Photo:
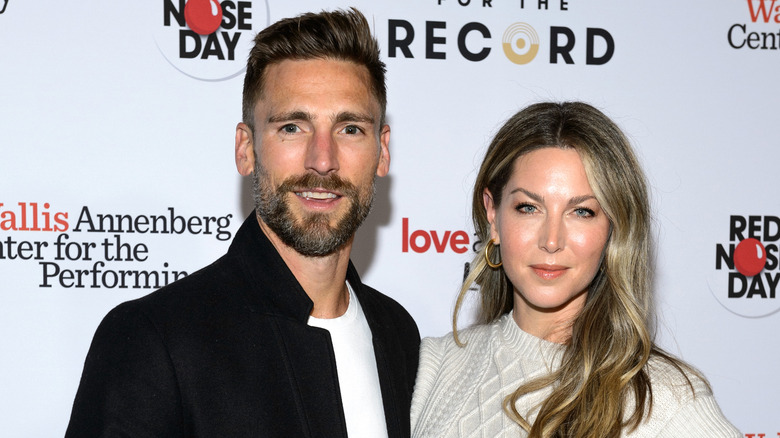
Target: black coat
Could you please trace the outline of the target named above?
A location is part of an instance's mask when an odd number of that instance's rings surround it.
[[[226,255],[208,267],[140,299],[124,303],[112,310],[98,327],[87,357],[66,437],[347,437],[332,344],[328,331],[306,325],[313,304],[263,233],[253,213],[239,229]],[[389,437],[410,436],[409,412],[418,361],[419,333],[410,315],[395,301],[362,284],[351,262],[346,276],[359,301],[371,329]]]

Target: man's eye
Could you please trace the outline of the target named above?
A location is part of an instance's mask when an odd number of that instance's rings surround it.
[[[285,133],[290,133],[290,134],[299,132],[299,128],[296,125],[292,124],[287,124],[282,127],[282,131]]]
[[[345,127],[343,131],[344,131],[345,134],[353,135],[358,134],[362,131],[361,130],[358,126],[352,125],[350,125]]]

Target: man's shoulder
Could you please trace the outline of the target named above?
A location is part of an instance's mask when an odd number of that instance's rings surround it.
[[[410,360],[416,368],[420,338],[419,330],[415,321],[406,309],[394,299],[369,286],[362,284],[356,292],[359,302],[374,335],[391,343],[399,342],[403,349],[410,351]]]
[[[234,301],[239,298],[239,290],[246,287],[243,280],[234,266],[224,256],[211,264],[144,296],[119,304],[106,316],[106,320],[132,318],[143,318],[158,326],[180,326],[206,318],[211,318],[228,308],[232,308],[239,304]]]
[[[391,297],[365,284],[361,284],[360,291],[358,297],[364,312],[373,313],[389,317],[394,321],[416,327],[416,323],[406,309],[397,301]]]
[[[403,313],[407,313],[404,307],[393,298],[368,285],[361,283],[358,297],[362,305],[365,307],[365,303],[376,306],[384,307],[388,310],[401,312]]]
[[[235,266],[227,260],[227,256],[223,256],[209,265],[176,280],[147,295],[134,300],[139,306],[150,306],[169,305],[175,302],[183,305],[188,303],[202,302],[205,296],[220,292],[228,288],[234,288],[241,277],[238,273]]]

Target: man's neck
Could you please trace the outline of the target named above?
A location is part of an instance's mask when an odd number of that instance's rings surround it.
[[[266,235],[313,303],[312,316],[324,319],[339,317],[346,312],[349,302],[349,295],[346,283],[346,273],[349,262],[349,256],[354,236],[341,248],[332,254],[316,257],[304,256],[282,242],[277,235],[258,219],[262,231]]]

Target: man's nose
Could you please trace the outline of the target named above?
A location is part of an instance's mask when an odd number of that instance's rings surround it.
[[[315,133],[307,147],[306,155],[304,163],[306,170],[311,170],[321,175],[326,175],[332,172],[339,170],[338,155],[338,146],[330,132],[324,133]]]

